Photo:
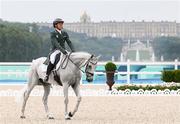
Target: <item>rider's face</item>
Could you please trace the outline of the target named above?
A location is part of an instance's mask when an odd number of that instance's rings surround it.
[[[60,30],[63,29],[63,23],[58,23],[57,25],[56,23],[56,28]]]

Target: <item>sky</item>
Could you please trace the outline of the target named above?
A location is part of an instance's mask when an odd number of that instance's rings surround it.
[[[92,22],[109,21],[133,21],[131,20],[140,21],[144,20],[147,21],[162,21],[160,20],[167,21],[175,21],[180,22],[180,0],[0,0],[0,18],[7,21],[18,22],[52,22],[56,18],[62,18],[66,22],[78,22],[83,12],[86,11],[91,18]]]

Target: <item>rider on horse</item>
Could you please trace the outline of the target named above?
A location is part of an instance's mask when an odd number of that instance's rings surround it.
[[[47,82],[49,78],[49,76],[51,72],[57,63],[60,59],[60,54],[62,53],[66,55],[67,53],[67,52],[65,48],[65,42],[67,43],[73,53],[75,51],[73,46],[69,38],[69,37],[68,33],[63,30],[61,29],[63,29],[63,25],[64,21],[62,19],[58,18],[53,21],[53,26],[55,30],[52,32],[51,33],[51,41],[52,47],[50,57],[50,61],[47,68],[46,75],[44,81],[45,82]]]

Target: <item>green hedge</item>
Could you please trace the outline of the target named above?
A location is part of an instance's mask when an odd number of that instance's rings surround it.
[[[170,83],[168,82],[173,82],[180,83],[180,70],[173,70],[171,71],[163,71],[162,73],[161,80],[163,80],[165,82]]]
[[[141,86],[134,85],[130,86],[131,85],[125,85],[121,86],[115,88],[118,90],[122,90],[123,91],[127,89],[133,90],[138,91],[136,90],[143,89],[145,91],[146,90],[150,90],[154,89],[159,90],[163,90],[167,89],[172,90],[176,90],[180,89],[180,86],[163,86],[159,85],[153,86],[150,85],[144,86],[139,85]]]
[[[174,82],[174,71],[163,71],[162,74],[161,80],[163,80],[165,82]]]
[[[175,70],[174,73],[174,82],[179,83],[180,83],[180,70]]]

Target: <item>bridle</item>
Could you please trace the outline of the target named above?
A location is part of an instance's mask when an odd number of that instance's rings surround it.
[[[85,72],[84,73],[92,75],[91,76],[95,75],[92,73],[87,71],[87,68],[89,64],[90,63],[94,65],[98,64],[97,63],[97,62],[94,63],[90,61],[94,56],[95,55],[91,55],[91,56],[84,65],[85,66],[86,64]],[[83,71],[83,70],[82,69],[82,71]]]
[[[91,62],[91,60],[94,56],[95,55],[91,55],[91,56],[82,67],[86,66],[85,71],[83,70],[77,65],[71,60],[73,59],[70,59],[70,55],[72,54],[72,52],[67,56],[66,57],[63,61],[62,64],[63,62],[64,63],[66,59],[70,60],[80,71],[84,73],[89,74],[92,76],[95,74],[92,73],[87,71],[87,67],[89,63],[93,64],[94,65],[98,64],[96,63],[98,62],[92,63],[94,62]],[[65,69],[67,66],[68,62],[68,60],[66,64],[63,68],[62,66],[63,64],[61,66],[62,69]]]

